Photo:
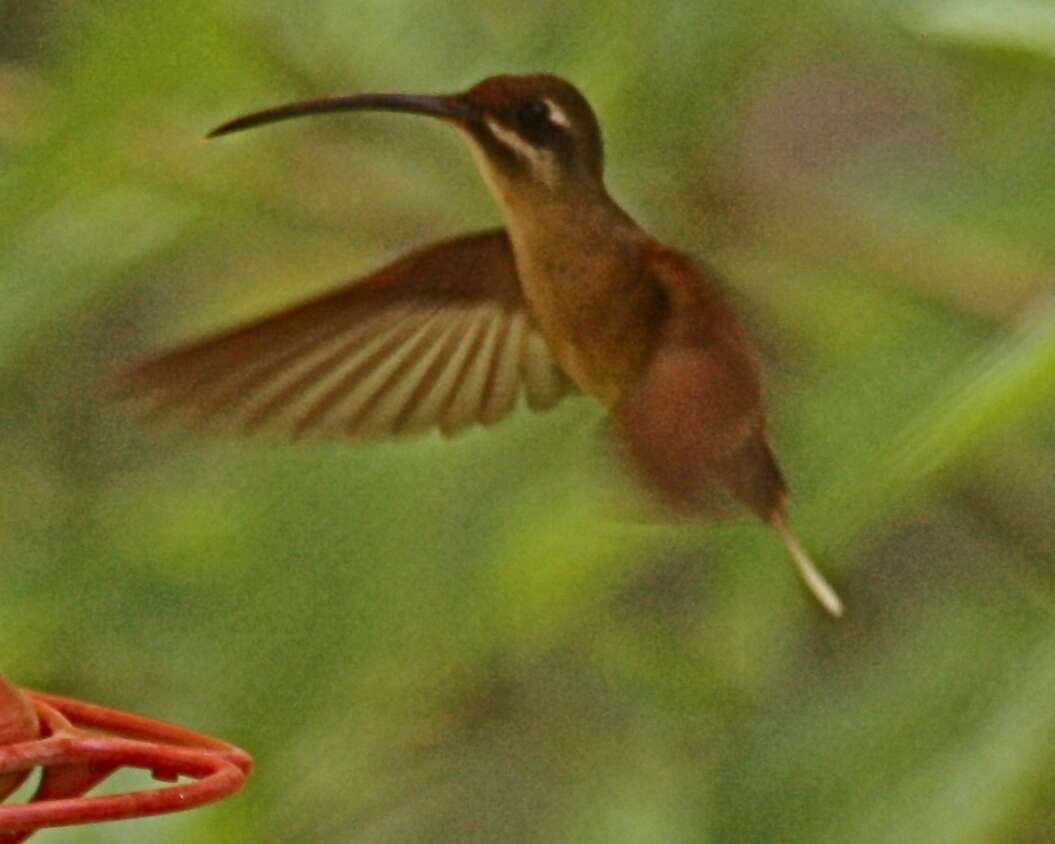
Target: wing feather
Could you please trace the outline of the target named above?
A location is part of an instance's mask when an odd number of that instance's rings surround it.
[[[495,352],[492,360],[491,389],[485,405],[481,410],[481,418],[486,425],[505,417],[515,406],[520,390],[520,383],[518,377],[521,342],[525,324],[525,314],[517,314],[507,315],[501,346]]]
[[[272,428],[294,436],[319,433],[365,439],[419,432],[437,427],[447,435],[477,424],[490,425],[510,415],[523,393],[531,409],[548,409],[573,390],[535,325],[523,299],[508,238],[504,230],[493,230],[441,242],[408,255],[366,278],[279,313],[150,359],[127,372],[118,385],[125,392],[143,398],[155,415],[174,415],[197,426],[227,425],[246,433]]]
[[[500,322],[493,313],[485,312],[481,317],[480,325],[472,338],[464,369],[457,390],[452,393],[450,404],[441,418],[441,431],[452,433],[467,427],[477,420],[490,366],[490,358],[500,327]]]
[[[567,392],[568,378],[560,368],[542,337],[537,331],[527,330],[523,334],[519,372],[519,376],[523,383],[528,405],[533,410],[543,411],[554,407]]]

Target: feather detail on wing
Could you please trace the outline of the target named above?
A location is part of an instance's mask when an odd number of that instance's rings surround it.
[[[232,426],[246,433],[268,428],[296,436],[319,434],[365,439],[423,432],[434,427],[449,435],[476,424],[490,425],[508,416],[523,393],[532,410],[549,409],[574,388],[554,359],[525,306],[506,232],[494,230],[437,243],[398,260],[371,276],[274,315],[172,351],[142,363],[124,374],[117,385],[121,391],[144,399],[154,414],[176,416],[198,426]]]

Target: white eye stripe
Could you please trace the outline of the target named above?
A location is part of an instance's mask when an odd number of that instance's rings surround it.
[[[543,101],[547,106],[549,110],[549,118],[552,123],[566,129],[571,129],[571,124],[565,112],[557,106],[553,100],[544,97]]]
[[[493,136],[522,157],[534,161],[538,161],[538,153],[536,148],[522,139],[518,133],[503,126],[492,118],[486,118],[485,121]]]
[[[495,138],[509,148],[522,159],[529,163],[541,180],[551,187],[555,186],[558,180],[557,168],[552,153],[548,150],[543,150],[524,141],[518,133],[503,126],[491,118],[485,118],[485,122]]]

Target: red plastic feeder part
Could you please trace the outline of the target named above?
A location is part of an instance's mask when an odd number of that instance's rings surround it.
[[[249,754],[220,740],[155,720],[44,693],[16,689],[0,674],[0,804],[10,797],[37,767],[43,769],[39,785],[28,803],[0,806],[0,844],[15,844],[26,840],[35,831],[49,827],[128,819],[191,809],[226,797],[240,790],[253,765]],[[155,779],[174,782],[184,776],[194,781],[130,793],[89,797],[84,794],[122,767],[133,767],[151,771]]]

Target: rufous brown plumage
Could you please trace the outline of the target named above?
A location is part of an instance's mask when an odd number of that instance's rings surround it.
[[[596,398],[608,409],[634,474],[664,501],[681,512],[702,513],[717,491],[732,496],[778,532],[810,590],[833,616],[842,613],[842,603],[811,562],[788,527],[786,486],[768,440],[755,350],[710,271],[650,236],[613,201],[604,185],[601,134],[594,112],[576,87],[552,75],[492,77],[456,95],[353,95],[296,103],[246,115],[217,128],[211,137],[308,114],[362,110],[426,114],[445,121],[462,133],[504,217],[505,227],[440,242],[407,255],[361,280],[291,309],[148,360],[126,373],[124,386],[150,399],[159,411],[179,412],[198,422],[227,421],[247,431],[269,426],[297,435],[322,431],[355,438],[385,437],[437,428],[446,434],[499,421],[515,408],[522,394],[530,407],[546,410],[574,389]]]

